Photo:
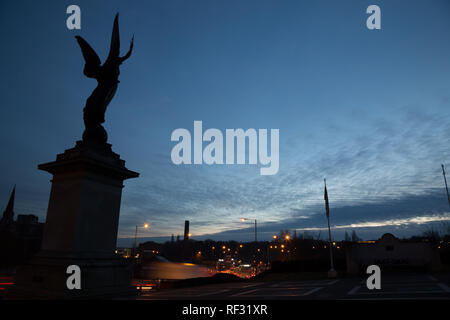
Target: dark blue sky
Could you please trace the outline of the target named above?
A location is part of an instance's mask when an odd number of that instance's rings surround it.
[[[241,216],[258,219],[263,240],[282,229],[316,233],[326,226],[323,201],[323,178],[327,177],[333,227],[338,238],[354,227],[363,238],[377,238],[386,230],[400,236],[420,233],[433,225],[450,219],[440,168],[440,163],[450,164],[450,1],[349,1],[219,1],[207,0],[185,1],[18,1],[0,2],[1,71],[0,88],[0,142],[2,146],[0,192],[0,207],[6,205],[12,186],[17,182],[16,213],[34,213],[44,220],[50,189],[49,174],[37,170],[37,164],[50,161],[82,137],[82,107],[97,83],[82,74],[84,60],[73,36],[82,35],[104,60],[108,52],[113,18],[120,11],[120,26],[123,54],[131,36],[136,35],[133,56],[122,66],[118,93],[107,110],[105,126],[114,150],[126,160],[129,168],[141,173],[141,178],[125,182],[120,222],[120,238],[133,237],[135,225],[150,222],[152,228],[144,236],[163,237],[181,233],[185,219],[189,219],[194,237],[252,240],[251,226],[240,223]],[[174,166],[170,159],[172,131],[177,128],[193,129],[193,120],[202,120],[204,128],[269,128],[280,129],[280,169],[276,176],[260,176],[258,166]],[[65,9],[71,4],[80,5],[82,14],[81,31],[67,30]],[[382,29],[371,31],[366,28],[366,7],[372,4],[381,6]]]

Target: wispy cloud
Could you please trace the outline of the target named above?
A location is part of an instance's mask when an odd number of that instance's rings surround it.
[[[442,218],[447,210],[442,187],[443,183],[440,167],[441,161],[449,158],[450,118],[412,108],[399,108],[400,117],[392,119],[388,117],[362,124],[359,133],[353,128],[347,130],[338,124],[317,136],[311,134],[308,140],[282,136],[279,174],[272,176],[261,176],[257,174],[258,168],[249,166],[219,167],[197,166],[178,167],[170,164],[170,159],[152,165],[140,182],[125,192],[120,235],[125,236],[133,231],[130,226],[135,221],[151,220],[157,227],[154,231],[155,236],[165,236],[171,233],[181,233],[184,219],[191,220],[194,232],[198,235],[219,233],[245,228],[238,218],[244,216],[258,219],[262,224],[272,222],[282,224],[291,229],[308,230],[321,230],[320,223],[314,217],[323,213],[323,177],[327,177],[331,204],[339,212],[345,212],[335,228],[376,227],[431,223]],[[315,226],[300,228],[306,223],[319,223]],[[429,215],[431,211],[439,215]],[[301,151],[307,149],[307,153]]]
[[[450,221],[450,213],[445,213],[444,215],[428,216],[424,216],[414,217],[402,219],[393,219],[374,221],[369,221],[349,224],[343,225],[334,225],[331,229],[343,229],[372,228],[376,228],[396,226],[408,226],[412,224],[421,225],[430,223],[435,222],[441,222]],[[314,231],[327,230],[327,227],[310,227],[308,228],[299,228],[294,230],[301,231]]]

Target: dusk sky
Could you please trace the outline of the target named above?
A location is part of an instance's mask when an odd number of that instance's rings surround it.
[[[161,241],[183,232],[184,220],[190,220],[193,239],[205,239],[250,241],[254,238],[252,224],[240,222],[241,217],[258,220],[258,239],[267,240],[282,229],[325,236],[326,220],[323,193],[323,178],[327,179],[333,236],[338,239],[354,229],[361,238],[376,239],[386,232],[402,237],[417,234],[450,221],[450,215],[441,168],[444,163],[450,172],[450,4],[448,0],[397,1],[361,0],[324,1],[206,0],[180,1],[171,0],[129,1],[16,1],[0,2],[0,63],[2,74],[0,81],[0,142],[1,146],[0,213],[5,209],[12,187],[17,183],[15,213],[35,214],[45,221],[52,175],[37,169],[38,164],[52,161],[81,138],[84,127],[82,110],[97,82],[83,75],[84,60],[74,36],[82,35],[105,61],[108,52],[114,15],[120,11],[121,55],[126,53],[131,36],[136,36],[132,57],[122,65],[119,88],[106,113],[105,125],[113,151],[121,155],[129,169],[140,173],[140,178],[124,181],[118,243],[126,245],[134,234],[135,226],[150,223],[150,230],[140,230],[140,235]],[[261,176],[258,165],[173,165],[170,155],[175,143],[169,138],[176,128],[185,128],[192,132],[194,120],[202,120],[204,129],[280,129],[280,166],[277,175]],[[381,7],[381,30],[368,30],[366,8],[373,3]],[[71,3],[81,7],[81,30],[68,30],[66,9]]]

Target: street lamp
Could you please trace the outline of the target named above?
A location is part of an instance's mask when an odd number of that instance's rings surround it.
[[[258,220],[254,219],[254,223],[255,239],[255,246],[257,243],[257,221]],[[245,221],[250,219],[243,217],[241,219],[242,222],[246,222]],[[254,272],[255,276],[257,272],[257,269],[255,265],[254,267]],[[254,257],[255,258],[256,256],[256,251]],[[258,251],[259,253],[259,248]]]
[[[258,220],[254,219],[254,224],[255,238],[255,242],[257,242],[257,221]],[[250,219],[242,217],[241,220],[242,222],[246,222],[245,221]]]
[[[134,244],[133,255],[133,259],[135,258],[136,254],[136,245],[137,239],[138,229],[138,225],[136,225],[135,238]],[[145,229],[149,228],[149,224],[147,223],[146,222],[143,226],[144,230]]]

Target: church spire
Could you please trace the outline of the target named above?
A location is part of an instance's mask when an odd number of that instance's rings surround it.
[[[4,212],[3,211],[3,216],[0,222],[3,223],[9,223],[13,222],[14,218],[14,208],[15,192],[16,186],[15,184],[6,208]]]

